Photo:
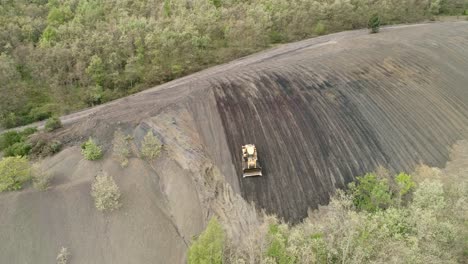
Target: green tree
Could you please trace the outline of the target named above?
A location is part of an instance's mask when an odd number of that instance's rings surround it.
[[[397,183],[399,190],[399,196],[402,197],[407,194],[414,189],[416,185],[412,178],[412,176],[408,174],[404,173],[399,173],[395,178],[395,182]]]
[[[287,246],[288,242],[287,234],[282,230],[278,224],[270,224],[268,232],[268,237],[269,243],[268,247],[266,251],[266,256],[274,260],[274,263],[281,264],[290,264],[294,263],[294,256],[290,255],[287,250]]]
[[[41,38],[41,45],[44,47],[46,47],[52,43],[58,40],[58,36],[57,29],[53,26],[48,26],[43,32]]]
[[[90,62],[87,68],[86,67],[86,72],[96,84],[97,85],[102,87],[104,83],[105,77],[105,67],[101,58],[97,55],[93,55],[90,60]]]
[[[70,20],[73,18],[73,13],[68,5],[63,7],[52,7],[48,14],[47,21],[50,25],[57,26],[61,25]]]
[[[208,224],[206,229],[192,244],[189,249],[188,254],[188,264],[219,264],[223,263],[223,250],[224,246],[225,236],[223,229],[216,217],[213,217]]]
[[[372,212],[389,207],[392,203],[392,194],[386,179],[379,179],[374,173],[369,173],[362,177],[357,177],[355,182],[350,183],[348,187],[353,200],[354,205],[359,209],[367,211]]]
[[[441,4],[441,0],[431,0],[430,6],[429,11],[430,9],[431,14],[436,15],[438,15],[440,12]]]
[[[5,157],[0,162],[0,192],[18,190],[22,188],[23,184],[31,179],[31,167],[28,161],[25,157]]]
[[[380,29],[381,22],[380,20],[380,16],[377,14],[373,14],[369,19],[368,23],[368,27],[371,31],[371,33],[378,33]]]

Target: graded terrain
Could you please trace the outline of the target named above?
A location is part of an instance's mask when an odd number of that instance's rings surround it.
[[[239,235],[247,231],[248,223],[256,221],[255,207],[277,215],[291,222],[298,222],[307,215],[307,210],[326,203],[336,188],[342,188],[355,177],[382,165],[393,171],[409,171],[418,163],[442,167],[449,158],[448,146],[468,137],[468,22],[452,22],[390,27],[383,28],[381,33],[371,35],[365,30],[345,32],[289,44],[206,70],[113,102],[63,117],[65,127],[53,135],[67,144],[68,148],[42,162],[45,168],[56,175],[51,190],[39,192],[31,188],[18,192],[0,193],[1,256],[13,263],[51,263],[62,245],[69,248],[73,256],[73,263],[183,263],[188,242],[202,230],[213,213],[232,226],[231,232]],[[111,156],[113,132],[118,129],[133,136],[136,150],[145,132],[152,129],[164,144],[164,152],[155,162],[145,162],[135,156],[127,168],[121,169]],[[106,216],[95,209],[89,192],[93,176],[103,171],[112,175],[121,189],[123,208]],[[257,146],[264,177],[243,179],[241,171],[241,146],[250,142]],[[78,145],[91,136],[106,148],[106,156],[101,162],[83,161]]]

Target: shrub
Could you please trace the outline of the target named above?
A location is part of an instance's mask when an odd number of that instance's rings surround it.
[[[105,174],[96,176],[95,180],[92,185],[92,190],[91,194],[94,199],[96,208],[100,211],[112,211],[117,209],[121,207],[121,204],[119,200],[121,195],[120,191],[117,185],[112,177]]]
[[[371,31],[371,33],[378,33],[380,29],[380,25],[381,23],[380,18],[378,14],[373,14],[369,19],[368,23],[368,27]]]
[[[354,205],[359,209],[371,212],[373,212],[377,210],[386,208],[391,205],[392,201],[391,197],[393,197],[388,184],[385,179],[379,179],[374,173],[369,173],[362,177],[357,177],[356,182],[349,183],[349,190],[353,200]]]
[[[44,191],[48,189],[51,181],[52,181],[53,177],[53,175],[43,170],[41,166],[38,164],[34,164],[32,167],[32,177],[33,185],[37,190]]]
[[[57,264],[67,264],[71,254],[69,252],[67,248],[63,247],[62,247],[59,253],[56,258],[57,262]]]
[[[31,145],[25,142],[17,142],[10,146],[5,149],[4,150],[4,155],[5,157],[14,156],[27,156],[29,153],[31,149]]]
[[[60,118],[56,117],[52,117],[48,119],[47,120],[45,124],[45,130],[50,132],[60,128],[62,127],[62,124]]]
[[[141,155],[142,157],[150,160],[155,158],[159,155],[160,151],[161,153],[162,145],[158,138],[154,135],[152,131],[150,130],[145,136],[142,143],[141,150]]]
[[[326,27],[322,22],[318,22],[315,27],[314,30],[314,32],[318,35],[322,35],[326,34]]]
[[[188,264],[201,264],[203,263],[220,264],[223,262],[223,252],[225,236],[224,232],[218,220],[214,216],[208,224],[206,229],[193,243],[190,247],[188,253]]]
[[[125,137],[123,133],[121,131],[117,131],[114,133],[113,146],[113,155],[115,159],[119,162],[122,167],[126,167],[128,164],[128,159],[130,156],[129,140],[130,138],[129,137]]]
[[[16,131],[9,131],[0,135],[0,150],[3,150],[13,145],[14,144],[22,141],[22,135]]]
[[[12,131],[6,132],[0,135],[0,150],[4,150],[4,156],[24,156],[28,155],[31,149],[31,145],[25,142],[30,135],[35,133],[38,130],[34,127],[24,129],[22,132]]]
[[[95,143],[92,138],[89,138],[88,141],[84,142],[81,147],[82,149],[82,153],[86,160],[97,160],[101,158],[102,158],[102,148]]]
[[[25,157],[5,157],[0,162],[0,192],[17,190],[21,189],[24,183],[30,180],[31,174],[31,169],[30,165],[28,161]]]

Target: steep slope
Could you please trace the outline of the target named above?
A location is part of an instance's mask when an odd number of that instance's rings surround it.
[[[439,31],[440,25],[410,27],[378,34],[338,40],[324,39],[320,46],[307,47],[263,60],[258,63],[215,77],[212,82],[236,169],[241,170],[240,152],[242,144],[253,143],[257,145],[265,172],[265,177],[260,178],[239,180],[244,197],[290,220],[298,220],[305,216],[308,206],[326,203],[329,195],[337,187],[342,188],[355,176],[372,170],[380,164],[396,171],[409,170],[417,163],[422,162],[435,166],[442,166],[448,158],[447,146],[466,135],[468,120],[468,26],[464,23]]]
[[[340,33],[286,45],[201,72],[108,104],[63,117],[66,126],[52,135],[67,144],[68,148],[41,164],[56,177],[51,189],[42,193],[31,188],[18,192],[0,194],[0,258],[11,263],[52,263],[61,245],[68,246],[74,257],[73,263],[183,263],[189,239],[199,233],[212,215],[217,214],[229,227],[228,234],[235,237],[249,232],[248,226],[257,221],[255,210],[238,195],[269,213],[275,213],[289,221],[298,221],[306,215],[308,209],[327,203],[330,194],[357,176],[382,165],[395,171],[410,170],[419,162],[441,167],[448,159],[448,147],[460,139],[468,138],[468,22],[455,22],[383,28],[380,34],[370,35],[365,30]],[[102,171],[113,175],[123,192],[123,209],[108,215],[95,211],[89,192],[93,177]],[[264,171],[264,178],[241,179],[240,148],[245,143],[257,144]],[[111,145],[113,133],[118,129],[134,137],[134,154],[127,169],[120,169],[117,162],[112,160]],[[137,158],[137,150],[143,135],[152,129],[166,146],[162,156],[152,163]],[[106,157],[100,162],[83,161],[76,146],[92,135],[106,150]]]

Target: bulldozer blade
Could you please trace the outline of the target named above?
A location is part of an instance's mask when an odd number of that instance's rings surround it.
[[[248,169],[250,170],[245,170],[243,173],[243,178],[250,177],[262,176],[262,172],[261,169]]]

